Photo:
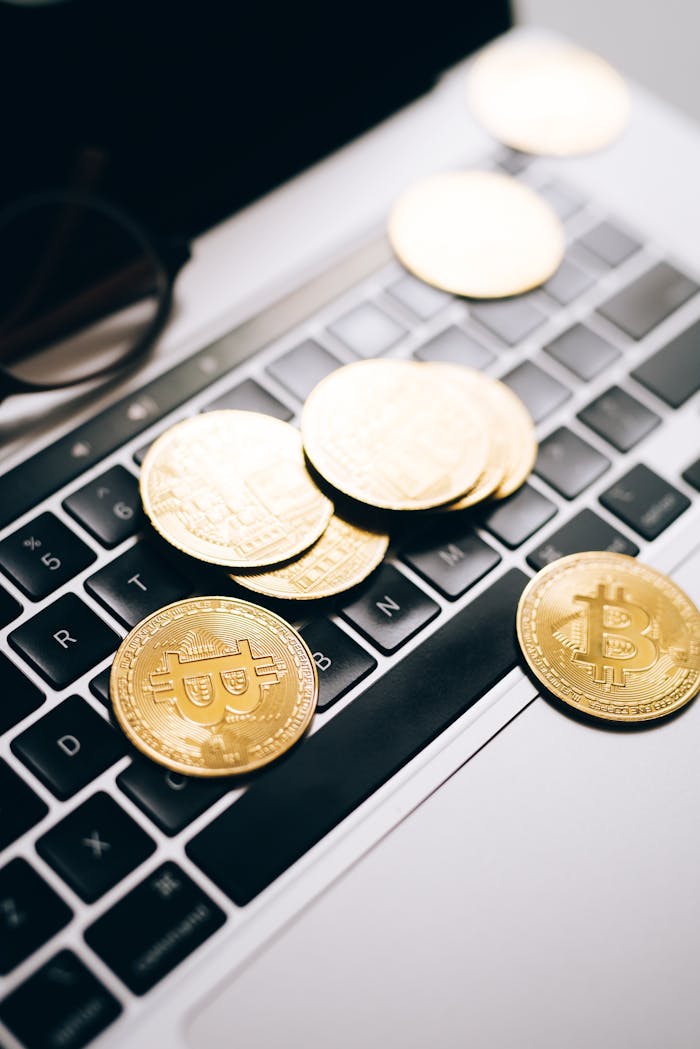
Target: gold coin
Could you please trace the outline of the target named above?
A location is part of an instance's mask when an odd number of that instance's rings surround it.
[[[628,89],[622,77],[599,56],[571,44],[554,40],[513,39],[489,46],[475,61],[468,82],[468,98],[473,115],[491,135],[512,148],[529,153],[559,156],[573,156],[598,150],[616,139],[627,124],[630,106]]]
[[[443,509],[456,510],[468,508],[488,496],[501,500],[520,487],[531,471],[537,456],[537,443],[534,425],[531,416],[518,396],[502,382],[468,367],[444,362],[432,362],[426,366],[447,372],[455,386],[462,389],[470,404],[476,401],[484,414],[491,437],[491,450],[486,469],[473,488],[461,498]]]
[[[183,420],[160,436],[147,453],[142,466],[140,486],[144,509],[156,530],[173,546],[200,560],[233,568],[265,567],[295,557],[317,540],[328,524],[333,510],[332,503],[317,489],[306,470],[299,433],[292,426],[268,416],[250,411],[215,411]]]
[[[347,365],[329,374],[313,389],[304,406],[301,427],[305,451],[312,464],[331,486],[354,499],[381,509],[400,510],[426,509],[450,502],[469,490],[484,469],[489,451],[489,439],[480,410],[464,411],[464,393],[452,385],[449,376],[418,362],[372,359]]]
[[[517,609],[517,634],[525,659],[538,679],[557,697],[579,710],[603,719],[627,722],[650,720],[671,713],[690,701],[700,689],[700,612],[680,588],[662,573],[623,554],[593,552],[562,557],[542,570],[525,588]]]
[[[363,581],[381,561],[389,545],[389,536],[360,528],[334,515],[324,533],[314,545],[297,559],[288,564],[264,573],[232,574],[231,578],[242,586],[273,598],[292,600],[306,600],[324,598],[343,592]]]
[[[479,298],[500,298],[525,292],[547,281],[557,269],[563,257],[565,240],[561,222],[551,207],[531,189],[506,175],[481,171],[456,171],[429,176],[410,186],[395,203],[390,214],[388,232],[393,249],[404,266],[426,282],[454,294]]]
[[[274,760],[296,743],[307,728],[317,705],[318,687],[317,669],[307,645],[294,629],[279,616],[246,601],[216,596],[183,600],[164,607],[139,623],[120,644],[111,670],[110,691],[116,718],[130,741],[148,757],[177,773],[201,776],[218,776],[249,772]]]

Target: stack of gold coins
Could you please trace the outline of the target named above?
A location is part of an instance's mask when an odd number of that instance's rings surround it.
[[[468,509],[488,497],[501,498],[513,493],[521,485],[534,465],[537,449],[533,420],[518,397],[504,383],[461,365],[397,360],[368,360],[348,365],[330,374],[313,390],[304,407],[301,425],[304,450],[314,468],[330,487],[344,496],[371,507],[395,512]]]
[[[453,364],[371,359],[340,367],[313,389],[302,412],[301,433],[289,424],[249,411],[218,411],[186,419],[165,432],[148,451],[142,467],[141,490],[144,508],[156,531],[177,549],[205,563],[224,567],[231,579],[247,590],[281,600],[308,600],[332,597],[361,583],[381,563],[390,543],[388,527],[414,512],[467,510],[487,498],[500,499],[516,491],[531,470],[538,450],[532,420],[519,398],[501,382],[471,369]]]

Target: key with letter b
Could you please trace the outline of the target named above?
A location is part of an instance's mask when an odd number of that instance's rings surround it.
[[[317,667],[319,683],[319,696],[317,710],[322,711],[327,709],[373,670],[377,665],[376,660],[335,624],[326,619],[316,619],[299,631],[309,647]]]

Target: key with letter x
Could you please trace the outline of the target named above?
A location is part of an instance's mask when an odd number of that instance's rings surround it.
[[[155,843],[120,807],[108,794],[99,792],[83,803],[37,841],[37,851],[86,902],[93,902],[116,884],[155,850]]]

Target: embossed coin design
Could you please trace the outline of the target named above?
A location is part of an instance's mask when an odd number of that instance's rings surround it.
[[[522,651],[532,671],[551,693],[576,709],[599,718],[624,722],[644,721],[668,715],[690,701],[700,691],[700,613],[683,591],[662,573],[623,554],[592,552],[564,557],[543,569],[523,590],[517,612],[517,632]]]
[[[470,507],[488,496],[498,499],[505,498],[520,487],[534,466],[538,448],[534,424],[528,411],[518,396],[502,382],[468,367],[449,363],[433,362],[426,366],[447,372],[456,386],[462,388],[469,404],[476,400],[485,415],[492,441],[491,452],[486,469],[473,488],[460,499],[444,509],[458,510]]]
[[[523,152],[560,156],[580,155],[599,149],[618,138],[628,121],[630,105],[628,89],[622,77],[599,56],[571,44],[554,40],[515,39],[497,43],[486,49],[474,63],[468,82],[468,99],[472,113],[487,131],[506,145]]]
[[[335,370],[318,384],[307,399],[302,416],[302,433],[305,451],[315,468],[335,489],[363,503],[389,510],[414,510],[432,508],[456,499],[472,486],[485,467],[489,451],[489,439],[483,416],[475,405],[473,412],[465,411],[463,394],[446,375],[419,362],[376,359],[357,362]]]
[[[454,171],[427,177],[409,187],[397,200],[390,213],[388,231],[392,246],[402,264],[423,280],[445,291],[476,298],[500,298],[525,292],[543,283],[553,275],[562,260],[565,240],[561,222],[551,207],[531,189],[507,175],[482,171]]]
[[[147,756],[171,770],[188,775],[215,776],[249,772],[276,759],[298,741],[310,723],[318,699],[317,669],[307,645],[294,629],[280,617],[252,603],[226,597],[204,597],[175,602],[146,618],[125,637],[116,654],[110,676],[110,691],[116,718],[130,741]]]
[[[160,436],[148,451],[143,463],[140,484],[144,509],[157,531],[175,547],[200,560],[233,568],[267,567],[296,556],[317,540],[328,524],[333,510],[332,503],[317,489],[306,470],[299,433],[288,424],[262,414],[234,410],[209,412],[183,420]]]
[[[254,592],[280,599],[303,600],[325,598],[347,590],[364,580],[381,561],[388,547],[390,536],[360,528],[334,515],[327,529],[318,541],[299,558],[288,564],[264,573],[232,574],[231,579]]]

